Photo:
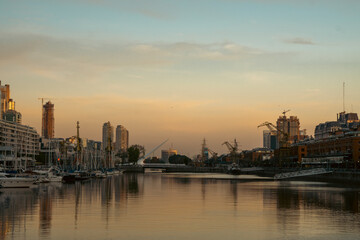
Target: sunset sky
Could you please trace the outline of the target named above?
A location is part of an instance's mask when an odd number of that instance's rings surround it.
[[[200,153],[202,139],[206,137],[209,147],[220,154],[227,151],[222,142],[237,139],[243,150],[262,146],[262,130],[256,127],[264,121],[274,122],[284,109],[291,109],[289,115],[297,115],[303,128],[312,136],[315,127],[318,123],[337,119],[335,114],[342,110],[342,83],[346,82],[346,111],[360,112],[360,0],[200,0],[194,1],[146,0],[66,0],[56,1],[0,0],[0,81],[11,86],[11,96],[16,102],[16,109],[23,114],[23,123],[35,127],[41,134],[41,102],[38,97],[52,98],[55,105],[55,137],[68,137],[76,134],[76,121],[80,121],[82,137],[101,141],[101,130],[104,122],[109,121],[114,125],[122,124],[130,131],[130,144],[143,144],[148,151],[166,139],[170,139],[165,148],[172,146],[181,153],[192,156]]]

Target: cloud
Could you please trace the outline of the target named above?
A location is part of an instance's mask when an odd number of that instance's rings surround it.
[[[159,68],[159,66],[166,66],[186,63],[190,62],[229,61],[240,60],[255,56],[261,56],[267,54],[265,51],[229,42],[203,44],[199,43],[186,42],[164,43],[135,43],[117,42],[111,43],[93,42],[89,40],[64,39],[51,37],[46,35],[30,34],[1,33],[0,36],[0,68],[8,64],[26,67],[33,70],[35,74],[50,75],[52,71],[59,72],[67,77],[79,74],[84,74],[93,76],[97,74],[128,67],[149,68]]]
[[[285,43],[292,44],[309,45],[314,45],[316,44],[313,40],[309,39],[302,38],[298,37],[294,38],[292,38],[283,40]]]

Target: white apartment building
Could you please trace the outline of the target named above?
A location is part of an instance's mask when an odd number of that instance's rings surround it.
[[[15,122],[0,120],[0,166],[17,169],[24,168],[35,165],[35,157],[39,152],[39,135],[35,129],[29,126],[23,125]]]

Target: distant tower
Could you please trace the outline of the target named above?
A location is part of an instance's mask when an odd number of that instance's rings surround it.
[[[264,148],[273,149],[273,150],[277,148],[277,131],[264,130],[263,133],[263,146]]]
[[[112,147],[114,136],[114,129],[110,122],[107,122],[103,124],[102,135],[103,150],[106,151],[106,150],[111,151],[113,150]]]
[[[201,153],[201,161],[203,162],[207,161],[209,156],[208,153],[208,148],[206,144],[206,140],[204,137],[203,141]]]
[[[55,128],[54,121],[55,123],[54,114],[54,104],[51,103],[51,101],[48,101],[47,103],[43,105],[42,127],[42,136],[49,139],[52,138],[54,138],[54,130],[55,132],[54,126]]]
[[[129,133],[127,129],[123,126],[122,125],[118,125],[116,128],[116,136],[115,149],[116,153],[119,153],[126,152],[128,148],[129,142]]]
[[[270,150],[270,144],[271,138],[270,140],[271,135],[271,131],[269,130],[264,130],[263,133],[263,147],[265,148],[269,148]]]

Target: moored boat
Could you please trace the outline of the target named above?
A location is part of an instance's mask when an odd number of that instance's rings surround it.
[[[228,173],[234,175],[240,175],[241,173],[242,172],[240,167],[236,164],[232,164],[228,169]]]
[[[62,182],[65,183],[73,183],[77,180],[75,179],[76,175],[74,174],[66,174],[68,175],[64,175],[62,178]]]

